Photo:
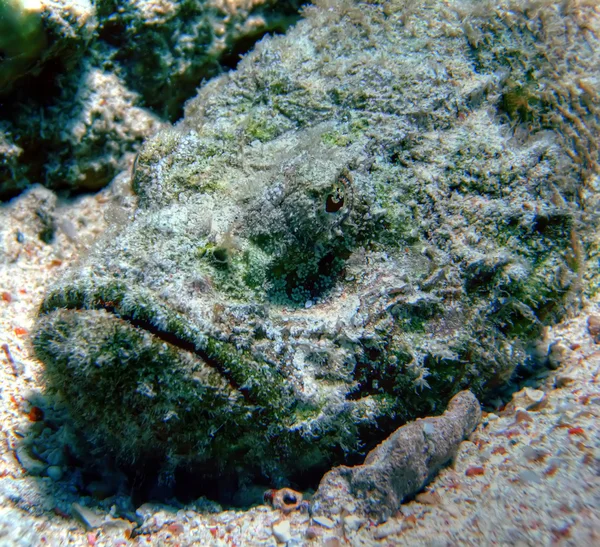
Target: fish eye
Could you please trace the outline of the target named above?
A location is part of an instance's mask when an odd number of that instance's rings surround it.
[[[342,187],[338,186],[334,191],[327,196],[325,207],[326,212],[330,213],[334,213],[339,211],[344,205],[344,193]]]
[[[338,176],[333,189],[326,198],[325,209],[327,213],[335,213],[341,210],[345,205],[347,209],[352,207],[353,197],[353,185],[352,177],[347,169],[343,169]]]

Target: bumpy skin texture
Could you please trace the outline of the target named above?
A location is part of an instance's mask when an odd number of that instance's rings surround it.
[[[38,356],[46,363],[49,387],[61,393],[91,441],[123,460],[163,459],[172,465],[189,464],[209,476],[228,475],[239,469],[260,471],[278,485],[297,472],[324,467],[344,454],[356,453],[415,416],[440,412],[451,397],[467,386],[478,395],[508,380],[517,365],[527,363],[527,345],[564,310],[581,288],[587,230],[598,220],[586,211],[585,190],[596,180],[598,126],[598,13],[586,4],[506,2],[496,6],[458,2],[360,3],[330,1],[306,9],[306,18],[285,36],[263,41],[235,72],[211,82],[188,107],[183,123],[148,140],[138,158],[133,179],[139,205],[130,224],[102,241],[81,265],[57,283],[43,303],[34,343]]]

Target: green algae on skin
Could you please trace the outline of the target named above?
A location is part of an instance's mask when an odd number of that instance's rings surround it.
[[[188,105],[185,118],[175,128],[158,133],[141,149],[133,181],[139,204],[134,217],[118,236],[100,242],[84,261],[55,284],[43,303],[33,345],[46,366],[49,389],[62,393],[78,425],[98,448],[111,451],[119,460],[140,462],[151,458],[195,467],[207,477],[259,472],[278,485],[312,467],[321,470],[344,455],[357,454],[414,416],[439,412],[453,395],[467,387],[480,395],[507,381],[517,366],[529,363],[528,350],[545,326],[561,316],[582,288],[581,258],[591,236],[581,225],[598,225],[581,190],[597,172],[598,97],[570,91],[580,79],[598,82],[599,50],[595,32],[562,36],[569,24],[598,30],[598,15],[592,6],[548,2],[543,11],[526,2],[503,2],[492,8],[471,2],[363,3],[328,1],[305,9],[305,19],[285,36],[262,41],[234,72],[208,83]],[[515,82],[527,78],[527,116],[515,102]],[[541,53],[540,44],[559,49],[554,62]],[[580,242],[579,260],[573,260],[573,241]]]

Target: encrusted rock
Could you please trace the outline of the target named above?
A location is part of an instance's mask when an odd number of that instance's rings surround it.
[[[418,420],[401,427],[368,454],[363,464],[355,467],[340,466],[333,469],[324,476],[313,498],[313,510],[315,514],[325,514],[350,501],[357,503],[357,514],[362,514],[383,521],[398,510],[403,500],[421,490],[434,475],[453,458],[459,445],[475,428],[481,416],[480,404],[471,392],[463,391],[456,395],[450,402],[446,411],[442,416]]]
[[[18,81],[26,76],[39,75],[48,64],[62,65],[71,69],[85,49],[95,30],[95,23],[92,6],[89,0],[79,0],[75,2],[65,2],[57,0],[3,0],[0,6],[0,49],[2,53],[0,60],[0,95],[5,95],[12,90]]]
[[[266,493],[264,497],[265,501],[269,501],[273,506],[275,508],[280,510],[285,514],[298,509],[303,499],[303,494],[288,488],[284,488],[279,490],[271,490]]]
[[[162,122],[179,118],[186,100],[193,96],[200,83],[236,64],[242,54],[266,33],[283,31],[298,18],[299,3],[292,0],[240,0],[228,1],[164,0],[157,2],[91,0],[4,0],[0,5],[0,92],[1,100],[0,131],[0,199],[9,199],[36,181],[59,190],[96,190],[108,184],[119,171],[128,167],[142,140],[156,131]]]

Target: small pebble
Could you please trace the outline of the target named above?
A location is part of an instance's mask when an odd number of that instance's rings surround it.
[[[127,520],[117,518],[115,519],[111,518],[107,518],[101,525],[102,532],[108,533],[111,531],[115,531],[120,533],[126,537],[129,537],[135,525]],[[169,528],[168,531],[175,535],[179,535],[174,533],[173,529]],[[182,525],[172,524],[168,526],[180,526]],[[179,530],[176,527],[175,530]]]
[[[347,515],[344,519],[344,529],[347,531],[356,531],[362,527],[365,523],[365,519],[358,517],[354,515]]]
[[[46,469],[47,464],[33,457],[29,452],[26,446],[22,445],[16,449],[16,456],[19,462],[25,471],[31,475],[38,476],[43,474]]]
[[[543,462],[548,455],[548,453],[543,450],[529,446],[525,446],[522,453],[527,460],[533,462]]]
[[[573,374],[565,373],[563,374],[558,374],[555,379],[555,384],[556,388],[561,388],[565,387],[569,385],[575,381],[575,378]]]
[[[536,389],[528,388],[524,388],[525,395],[529,400],[532,403],[526,408],[529,409],[533,408],[540,404],[544,399],[546,395],[544,391]]]
[[[381,525],[376,528],[373,535],[374,539],[379,540],[384,539],[390,535],[399,534],[402,532],[402,527],[403,527],[402,523],[397,524],[393,523],[387,523],[382,525]]]
[[[99,516],[88,508],[81,505],[77,503],[73,503],[71,507],[71,512],[74,518],[78,520],[86,529],[91,530],[99,527],[104,523],[104,518]]]
[[[525,410],[521,409],[516,411],[515,418],[515,423],[532,422],[533,422],[533,417]]]
[[[315,539],[320,536],[318,528],[313,526],[311,526],[306,529],[305,536],[308,539]]]
[[[596,337],[600,335],[600,316],[594,315],[590,315],[587,321],[588,331],[592,337]]]
[[[28,416],[30,421],[34,422],[38,422],[43,420],[44,418],[44,411],[40,408],[36,406],[33,406],[30,410]]]
[[[541,483],[541,479],[539,475],[535,472],[531,470],[524,470],[519,473],[519,480],[523,483],[532,483],[537,484]]]
[[[550,349],[548,357],[548,361],[550,368],[554,369],[558,369],[567,359],[571,351],[563,342],[557,341],[550,345]]]
[[[484,475],[485,471],[483,467],[477,466],[471,466],[465,470],[465,475],[468,477],[476,476],[480,475]]]
[[[415,499],[419,503],[426,505],[437,505],[441,500],[438,493],[429,491],[431,492],[423,492],[417,495]]]
[[[335,522],[329,518],[324,516],[316,516],[312,518],[314,522],[326,528],[330,529],[334,527],[335,526]]]
[[[58,466],[49,466],[46,471],[47,475],[54,481],[58,481],[62,478],[63,474],[62,468]]]
[[[291,539],[290,522],[287,520],[282,520],[277,522],[272,525],[273,534],[277,541],[281,543],[287,543]]]

